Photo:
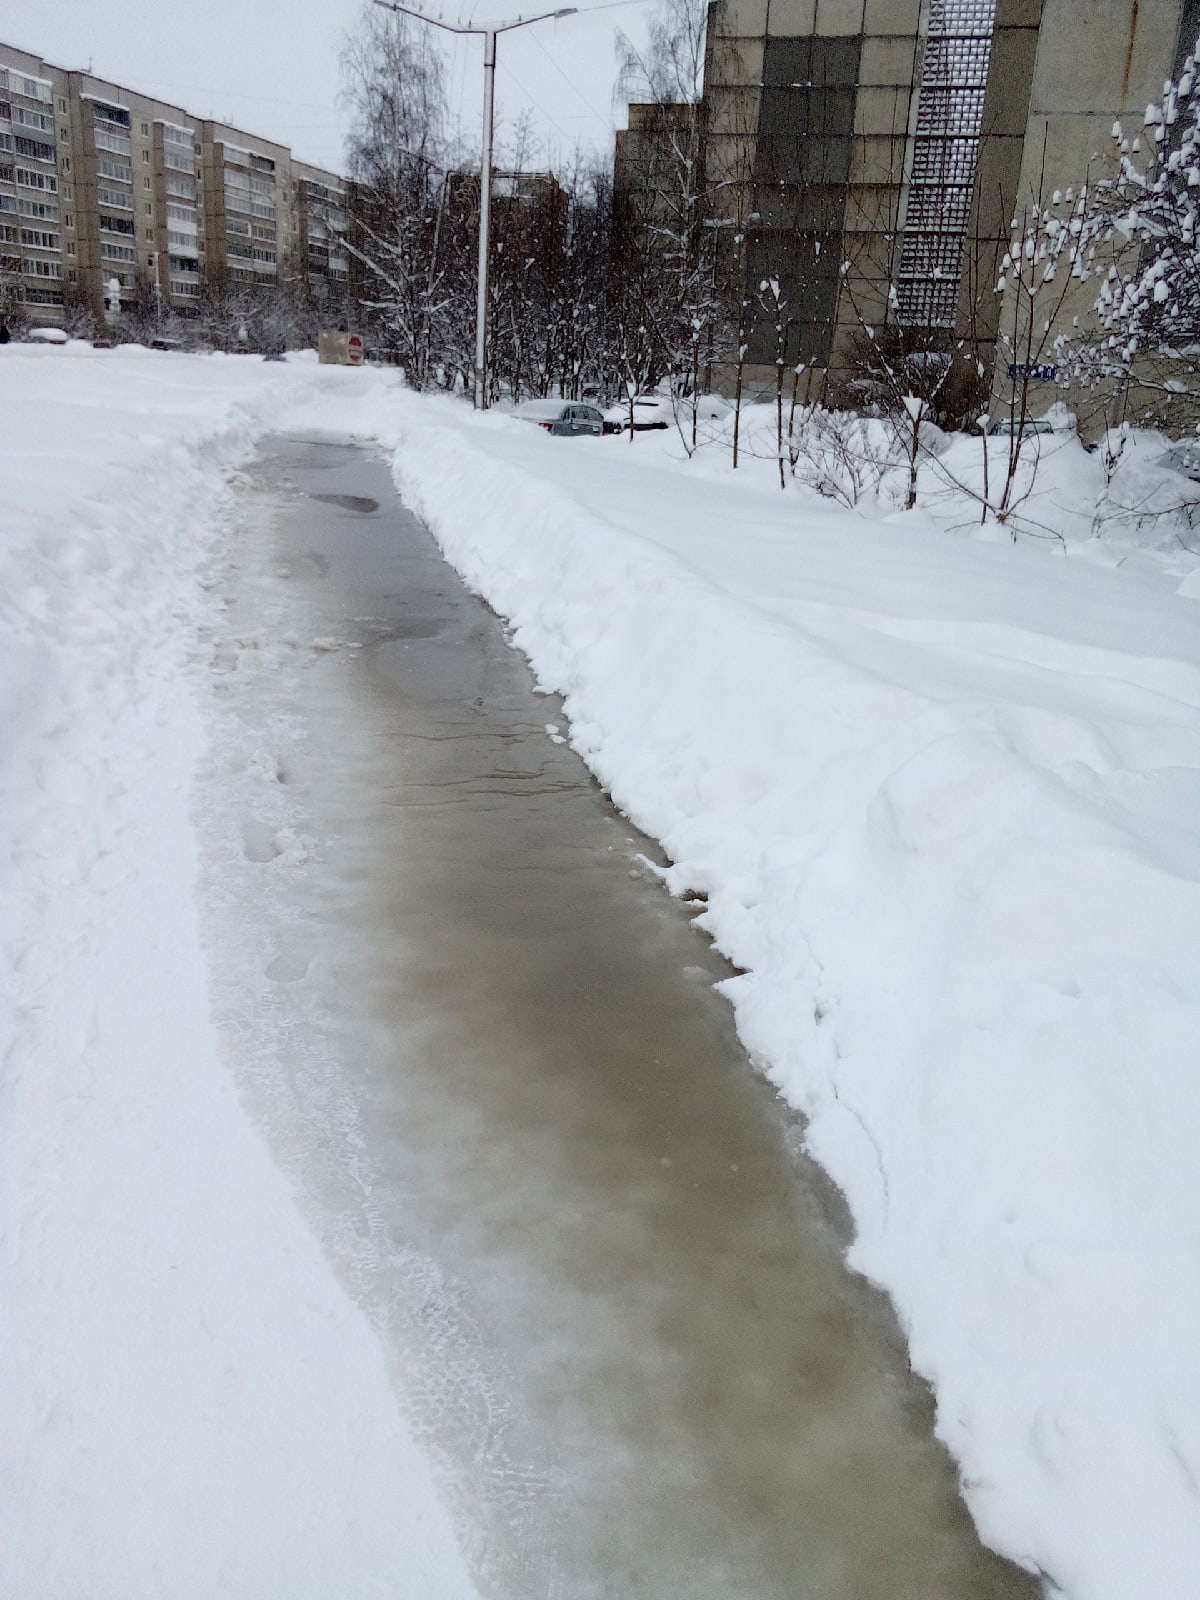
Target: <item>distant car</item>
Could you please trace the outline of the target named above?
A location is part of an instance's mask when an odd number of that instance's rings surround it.
[[[637,396],[633,399],[633,428],[634,432],[667,429],[675,424],[677,411],[680,421],[686,425],[690,422],[692,403],[690,396],[682,396],[675,402],[668,396],[650,394]],[[718,395],[707,394],[699,396],[696,402],[697,416],[702,420],[718,420],[727,415],[730,409],[728,402]],[[604,412],[606,431],[617,432],[628,430],[630,423],[629,401],[620,401]]]
[[[1038,435],[1052,434],[1057,431],[1049,418],[1035,418],[1027,416],[1022,427],[1019,418],[1003,417],[990,423],[987,432],[990,437],[1012,437],[1020,432],[1023,438]]]
[[[156,351],[173,352],[182,352],[187,348],[183,340],[168,336],[154,336],[149,341],[149,348]]]
[[[674,411],[670,399],[659,395],[641,395],[635,397],[632,405],[633,415],[632,426],[634,431],[665,430],[674,423]],[[617,402],[605,412],[605,421],[613,431],[619,432],[630,428],[630,403],[626,400]]]
[[[30,328],[25,336],[28,341],[49,344],[64,344],[68,342],[69,335],[61,328],[47,327]]]
[[[604,430],[604,418],[599,408],[592,404],[578,401],[546,400],[529,400],[515,408],[513,415],[517,419],[532,423],[555,436],[600,436]]]

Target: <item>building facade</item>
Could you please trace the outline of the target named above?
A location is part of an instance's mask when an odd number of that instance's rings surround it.
[[[835,393],[854,365],[856,340],[888,324],[921,331],[933,349],[969,340],[981,360],[1005,373],[1017,314],[1013,286],[995,292],[1014,217],[1059,191],[1085,184],[1111,152],[1114,120],[1137,126],[1200,33],[1200,0],[719,0],[717,0],[709,8],[703,103],[706,180],[718,244],[716,273],[731,329],[726,348],[745,346],[744,382],[752,390],[774,388],[778,366],[802,370],[802,393]],[[619,137],[618,170],[653,170],[656,157],[650,146],[671,138],[672,113],[634,107],[628,133]],[[1061,307],[1067,320],[1089,308],[1095,292],[1084,287]],[[712,373],[719,388],[733,382],[728,353]]]
[[[288,148],[84,73],[60,68],[0,43],[0,316],[61,325],[77,308],[98,323],[123,310],[156,319],[195,316],[204,298],[252,295],[279,289],[300,303],[337,304],[348,277],[344,250],[346,185],[339,175],[294,161]]]

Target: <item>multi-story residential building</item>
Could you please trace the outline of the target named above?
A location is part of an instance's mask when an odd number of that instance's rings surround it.
[[[704,164],[718,249],[717,273],[733,321],[748,307],[745,341],[747,385],[774,388],[778,361],[803,368],[802,387],[817,391],[847,375],[861,331],[893,321],[949,344],[968,333],[986,363],[992,361],[1015,292],[993,293],[1014,215],[1023,207],[1087,181],[1110,145],[1113,120],[1138,125],[1200,33],[1199,0],[900,0],[716,0],[709,9],[703,100]],[[630,131],[618,137],[617,177],[642,183],[666,159],[653,148],[677,138],[677,110],[631,107]],[[778,284],[785,317],[758,290],[767,279]],[[1062,307],[1068,319],[1086,310],[1087,286]],[[724,387],[733,375],[718,363],[713,380]]]
[[[196,132],[186,111],[80,72],[63,73],[70,136],[61,159],[65,214],[71,218],[76,254],[69,268],[68,303],[87,307],[97,319],[141,303],[146,311],[187,313],[194,310],[200,297],[202,261]]]
[[[209,285],[216,291],[255,289],[295,283],[295,222],[291,214],[290,152],[285,147],[253,137],[224,124],[207,121],[203,124],[202,143],[203,201]]]
[[[75,306],[90,312],[95,320],[139,306],[149,315],[194,315],[204,295],[280,288],[295,299],[323,304],[346,286],[346,184],[338,175],[293,161],[288,148],[85,73],[58,68],[16,48],[0,45],[0,313],[60,324]]]
[[[301,270],[306,273],[308,293],[313,303],[333,316],[344,316],[348,307],[350,268],[348,245],[350,192],[345,182],[318,168],[294,161],[293,176],[296,187],[299,239],[302,243]]]
[[[74,251],[71,229],[64,227],[59,169],[59,141],[66,134],[65,99],[56,92],[57,84],[40,59],[21,51],[0,51],[0,317],[10,314],[10,307],[25,305],[40,319],[61,321],[65,299],[67,262]]]

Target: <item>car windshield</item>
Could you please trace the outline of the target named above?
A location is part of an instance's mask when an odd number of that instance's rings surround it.
[[[528,420],[560,420],[565,410],[565,402],[553,400],[529,400],[516,407],[514,413],[517,417]]]

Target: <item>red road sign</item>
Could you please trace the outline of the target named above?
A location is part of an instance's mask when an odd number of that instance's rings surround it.
[[[356,365],[364,364],[364,346],[361,336],[354,334],[349,337],[348,344],[348,355],[350,363]]]

